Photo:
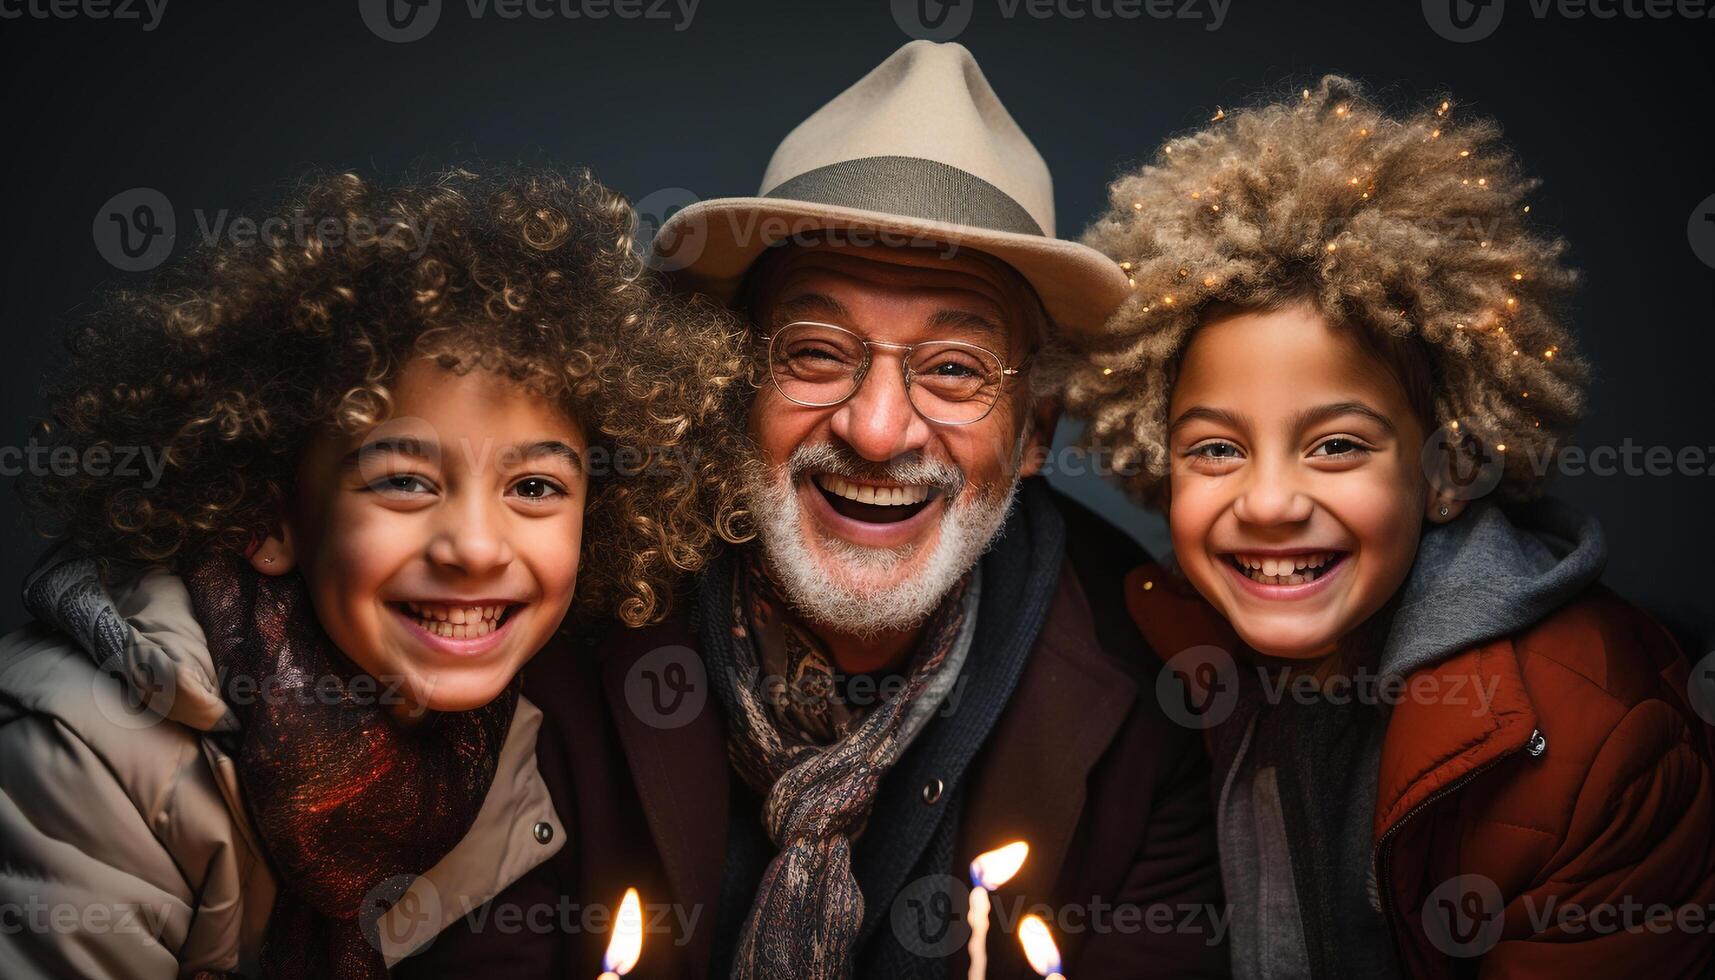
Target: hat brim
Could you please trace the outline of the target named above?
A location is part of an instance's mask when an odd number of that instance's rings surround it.
[[[1128,278],[1113,260],[1093,249],[1072,241],[912,218],[907,216],[789,199],[748,197],[714,199],[693,203],[674,213],[660,228],[652,244],[652,265],[678,278],[683,285],[727,303],[732,300],[751,265],[767,248],[800,235],[833,229],[872,232],[876,243],[946,246],[951,256],[957,248],[970,248],[1004,261],[1032,285],[1051,319],[1068,334],[1095,333],[1129,294]],[[848,241],[855,246],[867,242],[853,235]]]

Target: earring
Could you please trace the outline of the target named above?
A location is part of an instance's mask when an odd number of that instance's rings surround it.
[[[1442,504],[1438,510],[1438,516],[1444,518],[1448,516],[1450,512],[1448,505]],[[264,559],[267,561],[271,561],[271,559]]]
[[[270,557],[264,557],[262,560],[264,564],[268,564],[270,565],[274,563],[274,559]],[[1445,515],[1446,508],[1444,506],[1443,511],[1443,515]]]

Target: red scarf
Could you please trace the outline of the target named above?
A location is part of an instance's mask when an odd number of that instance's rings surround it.
[[[387,973],[374,925],[415,877],[432,867],[465,836],[486,796],[517,704],[519,684],[516,679],[499,698],[474,711],[431,715],[410,729],[396,724],[374,691],[389,688],[384,682],[351,692],[348,682],[360,673],[323,633],[302,580],[296,574],[264,577],[235,555],[208,558],[186,580],[228,703],[242,725],[236,765],[247,808],[281,887],[261,952],[264,976],[275,978],[381,979]]]

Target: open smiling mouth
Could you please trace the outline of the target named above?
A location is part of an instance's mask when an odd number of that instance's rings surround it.
[[[1258,584],[1273,586],[1293,586],[1313,582],[1332,572],[1350,553],[1339,551],[1322,551],[1291,555],[1251,555],[1235,553],[1225,555],[1226,560],[1242,574]]]
[[[486,636],[501,629],[520,606],[516,604],[494,604],[470,606],[459,606],[413,602],[400,602],[390,604],[400,613],[426,632],[446,639],[474,639]]]
[[[880,486],[855,483],[833,474],[823,473],[811,477],[815,486],[836,513],[853,520],[876,524],[893,524],[908,520],[924,510],[942,492],[927,485],[901,485]]]

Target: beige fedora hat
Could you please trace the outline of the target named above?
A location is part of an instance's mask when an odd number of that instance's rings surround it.
[[[1057,238],[1051,176],[1043,158],[1003,106],[968,50],[959,44],[911,41],[791,131],[772,155],[757,196],[699,201],[677,211],[662,225],[651,246],[656,267],[677,274],[688,287],[730,302],[748,268],[771,244],[832,229],[850,230],[843,241],[938,245],[978,250],[1008,263],[1033,286],[1053,321],[1069,332],[1095,331],[1128,294],[1128,279],[1111,259],[1081,244]]]

